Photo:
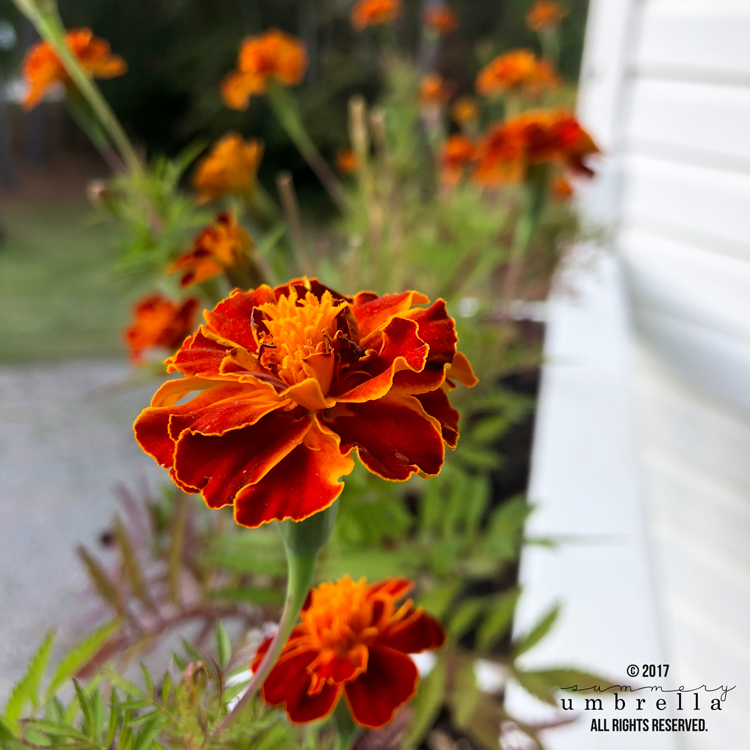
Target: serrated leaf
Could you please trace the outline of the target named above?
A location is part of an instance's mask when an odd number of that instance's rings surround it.
[[[427,733],[433,725],[442,707],[446,684],[447,667],[444,659],[438,658],[432,670],[420,683],[417,695],[411,704],[412,717],[408,732],[404,741],[405,747],[412,748],[419,747]]]
[[[486,606],[486,600],[481,598],[471,598],[463,601],[458,604],[453,615],[448,624],[448,630],[453,638],[458,639],[468,631],[476,621]]]
[[[6,704],[4,712],[4,717],[9,726],[14,729],[17,725],[17,721],[22,715],[24,710],[28,704],[38,706],[38,694],[41,681],[47,669],[54,645],[55,633],[51,632],[46,637],[31,660],[24,676],[16,683]]]
[[[520,594],[520,589],[515,588],[499,596],[488,608],[487,612],[477,630],[477,648],[484,650],[491,648],[498,640],[504,636],[512,624],[514,613]]]
[[[538,673],[519,670],[514,668],[512,672],[514,678],[523,689],[543,702],[553,706],[557,705],[554,686],[550,685],[546,679]]]
[[[216,628],[216,645],[217,659],[220,667],[223,671],[228,667],[231,660],[232,652],[232,646],[231,641],[225,627],[221,621],[217,619]]]
[[[101,649],[120,627],[120,620],[113,620],[96,630],[72,649],[60,662],[46,691],[46,698],[50,697],[68,680],[75,676]]]
[[[559,605],[555,605],[546,614],[542,616],[529,632],[521,636],[514,641],[511,654],[514,660],[537,644],[552,628],[559,615],[560,609]]]

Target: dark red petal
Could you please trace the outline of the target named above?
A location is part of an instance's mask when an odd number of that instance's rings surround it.
[[[341,451],[347,451],[356,446],[361,462],[372,472],[389,480],[404,481],[417,471],[433,476],[440,471],[444,458],[444,446],[439,424],[434,418],[428,416],[417,399],[410,396],[389,396],[365,403],[337,404],[325,419],[325,423],[341,437]]]
[[[181,347],[173,356],[166,360],[168,372],[177,371],[184,375],[191,376],[206,376],[210,377],[219,375],[222,360],[231,353],[232,348],[205,335],[205,330],[202,326],[201,329],[185,340]]]
[[[330,682],[337,683],[345,683],[350,682],[367,669],[368,659],[368,648],[360,643],[348,652],[342,654],[332,649],[324,649],[310,666],[310,671],[314,673],[314,683]]]
[[[417,322],[419,326],[419,337],[428,344],[430,348],[428,360],[431,364],[443,364],[452,362],[456,352],[456,345],[458,340],[453,319],[448,316],[444,300],[440,299],[427,309],[419,309],[410,311],[403,316]]]
[[[326,684],[317,695],[297,694],[287,699],[286,710],[290,720],[294,723],[306,723],[325,718],[330,715],[337,704],[343,691],[343,685]]]
[[[297,417],[295,412],[272,412],[254,425],[231,431],[219,436],[206,436],[185,431],[178,441],[175,453],[173,472],[181,483],[199,490],[209,507],[216,508],[233,503],[241,489],[259,480],[298,445],[302,442],[312,423],[310,416]]]
[[[439,648],[445,643],[445,632],[440,622],[420,608],[416,608],[412,605],[402,618],[386,627],[386,629],[377,636],[376,643],[407,654],[416,653],[427,650]]]
[[[428,302],[428,298],[418,292],[409,291],[399,294],[392,294],[378,297],[366,292],[358,294],[350,307],[357,321],[360,331],[361,343],[371,334],[384,326],[393,316],[404,313],[414,305]]]
[[[238,290],[234,290],[229,297],[219,303],[212,312],[205,314],[209,330],[227,341],[241,346],[253,353],[257,352],[257,343],[253,334],[253,309],[267,302],[276,302],[276,297],[272,289],[265,284],[256,289],[245,292]]]
[[[238,524],[253,528],[270,521],[290,518],[296,521],[302,520],[330,506],[340,494],[344,485],[338,480],[352,471],[354,462],[348,450],[340,449],[336,438],[314,425],[306,435],[303,443],[298,445],[290,453],[255,484],[245,487],[237,496],[235,504],[235,519]]]
[[[346,699],[354,719],[358,724],[370,728],[380,727],[391,721],[396,710],[415,694],[418,682],[418,670],[410,658],[399,652],[379,645],[373,645],[370,649],[368,670],[353,682],[346,685],[345,690]]]
[[[286,284],[275,287],[274,291],[277,298],[283,296],[289,296],[292,288],[296,289],[298,295],[298,299],[303,299],[308,291],[312,292],[314,296],[320,299],[326,291],[330,292],[334,300],[344,300],[351,301],[351,298],[343,295],[333,290],[319,282],[316,278],[309,278],[302,277],[291,281]]]
[[[444,441],[454,450],[458,441],[458,428],[460,416],[458,411],[451,406],[448,396],[442,387],[434,391],[416,396],[428,414],[434,417],[440,422]]]
[[[384,594],[397,600],[403,597],[414,587],[414,583],[410,580],[406,578],[389,578],[369,585],[367,588],[368,598],[378,594]]]

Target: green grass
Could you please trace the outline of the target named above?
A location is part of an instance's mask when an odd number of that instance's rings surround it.
[[[116,260],[115,229],[112,225],[91,225],[90,209],[83,203],[25,204],[4,201],[0,209],[0,218],[5,226],[5,243],[0,246],[0,363],[10,363],[75,358],[123,356],[122,331],[128,319],[130,306],[124,297],[122,286],[113,276],[112,271]]]

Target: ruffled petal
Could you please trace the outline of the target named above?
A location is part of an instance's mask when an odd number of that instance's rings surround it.
[[[452,362],[456,354],[456,346],[458,339],[455,328],[455,322],[447,313],[445,302],[441,298],[427,309],[417,309],[404,313],[404,316],[417,322],[419,327],[419,337],[429,345],[429,352],[428,363],[433,364],[444,364]]]
[[[396,710],[415,694],[418,682],[418,670],[410,658],[399,652],[379,645],[373,645],[369,650],[368,670],[356,680],[345,687],[346,700],[354,719],[358,724],[370,728],[375,728],[383,726],[392,720]]]
[[[396,315],[404,313],[410,309],[413,305],[426,303],[430,300],[422,294],[414,291],[408,291],[400,294],[391,294],[380,297],[368,292],[361,292],[355,298],[351,306],[351,310],[357,321],[362,343],[372,334],[387,324],[390,319]]]
[[[280,396],[290,399],[307,409],[313,411],[317,411],[332,408],[335,404],[335,400],[324,396],[321,385],[317,379],[313,377],[309,377],[303,381],[292,386],[283,391]]]
[[[465,355],[461,352],[457,352],[447,372],[446,377],[452,381],[457,381],[470,388],[475,386],[479,382],[473,371],[471,365]]]
[[[315,278],[300,277],[285,284],[273,288],[277,298],[283,296],[289,296],[292,289],[296,289],[299,299],[304,299],[307,292],[311,291],[316,298],[321,299],[325,292],[329,292],[334,300],[344,300],[351,301],[352,299],[322,284]]]
[[[415,608],[413,604],[410,604],[404,615],[389,625],[377,636],[376,643],[406,654],[418,653],[427,650],[439,648],[445,643],[445,632],[440,622],[420,608]]]
[[[363,361],[357,366],[358,370],[337,385],[336,401],[347,403],[359,403],[381,398],[390,391],[397,373],[403,371],[420,372],[427,362],[429,348],[418,334],[418,325],[416,321],[395,317],[385,327],[382,332],[382,343],[378,354]]]
[[[305,436],[304,441],[296,446],[288,455],[256,483],[245,487],[237,496],[235,504],[235,519],[238,524],[252,528],[273,520],[283,520],[289,518],[300,521],[330,506],[339,497],[344,485],[338,480],[351,472],[355,465],[349,449],[340,448],[338,438],[314,425]]]
[[[232,292],[229,297],[220,302],[213,311],[204,313],[209,330],[228,342],[240,345],[253,354],[257,353],[258,347],[253,331],[258,320],[253,314],[255,308],[268,302],[276,302],[276,297],[272,289],[264,284],[256,289],[245,292],[237,289]]]
[[[251,426],[236,429],[219,436],[207,436],[187,431],[183,432],[176,446],[172,475],[184,487],[190,487],[200,492],[209,507],[218,508],[233,503],[242,489],[262,479],[269,471],[302,442],[312,423],[308,415],[298,416],[296,412],[273,412]]]
[[[222,360],[232,352],[232,345],[219,342],[209,335],[207,337],[205,329],[201,327],[196,333],[188,337],[176,353],[165,361],[168,373],[177,371],[186,376],[216,377],[220,375]]]
[[[460,416],[458,411],[452,407],[449,399],[445,391],[441,388],[434,391],[416,396],[427,413],[438,420],[441,424],[442,436],[447,445],[454,450],[458,441],[459,433],[458,428]]]
[[[313,678],[311,688],[311,693],[317,693],[326,684],[344,684],[352,681],[367,669],[368,659],[368,648],[360,643],[347,653],[342,654],[333,649],[325,649],[320,652],[308,668]]]
[[[355,447],[363,464],[372,472],[384,478],[394,481],[404,481],[417,472],[427,475],[438,474],[444,459],[444,445],[438,421],[427,414],[417,399],[410,396],[389,396],[365,403],[337,404],[322,421],[341,437],[341,450],[347,452]]]

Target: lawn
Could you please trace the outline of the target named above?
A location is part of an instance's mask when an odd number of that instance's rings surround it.
[[[5,226],[5,242],[0,245],[0,364],[59,359],[123,356],[122,330],[128,318],[128,302],[124,301],[122,285],[113,276],[112,271],[116,258],[114,226],[90,222],[90,210],[86,204],[61,202],[37,204],[22,202],[3,201],[0,207],[0,218]]]

